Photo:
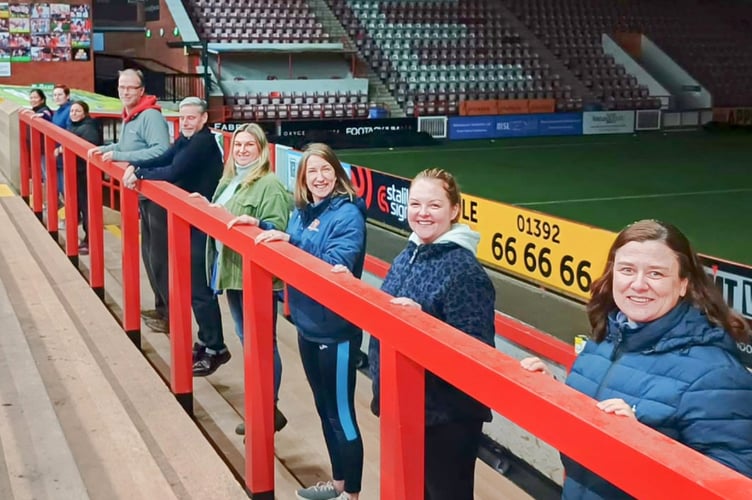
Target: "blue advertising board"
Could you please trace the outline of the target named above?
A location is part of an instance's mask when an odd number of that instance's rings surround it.
[[[488,116],[454,117],[449,118],[448,131],[448,139],[453,140],[488,139],[519,137],[529,137],[567,135],[582,135],[582,113],[551,113],[549,114],[528,114]]]
[[[551,113],[553,114],[538,115],[539,119],[538,135],[543,136],[555,136],[578,135],[582,135],[583,131],[583,117],[582,113]]]
[[[472,117],[450,117],[448,121],[448,138],[451,140],[459,140],[482,139],[492,138],[496,137],[496,116],[474,116]]]

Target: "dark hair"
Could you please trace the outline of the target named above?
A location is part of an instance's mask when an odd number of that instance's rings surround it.
[[[85,101],[81,100],[76,100],[71,102],[71,106],[76,105],[80,105],[82,108],[84,112],[85,117],[89,117],[90,110],[88,105]]]
[[[461,202],[461,193],[460,188],[453,174],[441,168],[431,168],[422,171],[415,176],[411,183],[411,187],[418,180],[423,178],[428,179],[432,179],[440,181],[446,194],[451,206],[454,207],[459,206]],[[453,218],[451,222],[454,223],[458,222],[460,217],[460,211],[458,210],[457,215]]]
[[[63,84],[56,84],[53,88],[53,90],[59,88],[63,90],[66,96],[70,96],[70,89],[67,85]]]
[[[46,105],[46,96],[42,89],[36,88],[34,88],[29,91],[29,94],[36,93],[38,97],[42,100],[43,105]]]
[[[629,225],[618,234],[609,251],[607,262],[603,275],[593,283],[591,290],[592,296],[586,308],[595,341],[600,342],[605,338],[608,313],[617,308],[613,296],[613,270],[616,252],[625,245],[632,242],[661,241],[673,251],[679,261],[679,277],[688,281],[685,299],[705,313],[710,322],[723,328],[737,341],[747,341],[749,337],[749,327],[744,318],[729,308],[721,294],[704,271],[702,264],[684,234],[675,226],[661,221],[653,220],[642,220]]]

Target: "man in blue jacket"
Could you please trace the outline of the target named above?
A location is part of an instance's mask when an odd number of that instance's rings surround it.
[[[134,188],[139,179],[168,181],[189,192],[198,192],[208,199],[212,197],[222,173],[222,155],[214,138],[207,125],[208,117],[206,102],[196,97],[188,97],[179,104],[181,135],[165,153],[151,160],[132,161],[124,173],[123,184],[126,188]],[[192,308],[199,327],[198,338],[193,351],[193,373],[197,376],[207,376],[232,357],[224,342],[219,305],[215,295],[206,282],[206,234],[191,227]],[[169,291],[166,211],[161,210],[163,216],[149,218],[148,223],[151,234],[150,243],[143,256],[147,260],[154,276],[157,290],[167,304]]]

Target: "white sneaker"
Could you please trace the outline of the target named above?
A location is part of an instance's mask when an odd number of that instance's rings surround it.
[[[343,491],[339,496],[335,497],[335,499],[333,500],[351,500],[351,496],[346,492]]]
[[[315,485],[307,488],[298,489],[296,492],[296,496],[298,500],[332,500],[339,499],[342,495],[337,493],[332,481],[326,482],[319,482]],[[343,498],[349,499],[349,495]]]

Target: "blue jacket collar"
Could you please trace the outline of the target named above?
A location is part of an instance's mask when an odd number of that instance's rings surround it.
[[[317,204],[310,203],[301,209],[300,210],[302,220],[307,223],[318,217],[327,210],[330,209],[335,210],[346,203],[353,203],[365,214],[365,205],[362,199],[353,197],[346,195],[335,195],[325,199]]]
[[[703,313],[687,301],[681,301],[670,311],[660,318],[648,323],[631,325],[618,316],[618,310],[612,311],[608,319],[607,339],[617,344],[621,344],[621,349],[625,352],[636,352],[647,351],[664,352],[684,349],[698,345],[713,345],[724,349],[738,356],[738,351],[735,344],[729,335],[721,328],[711,324]]]

